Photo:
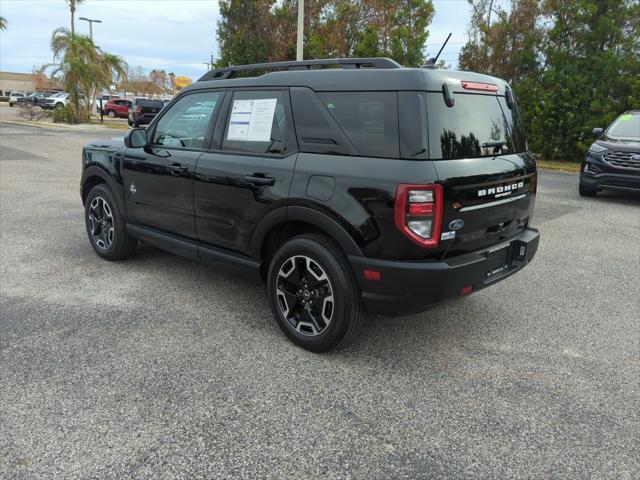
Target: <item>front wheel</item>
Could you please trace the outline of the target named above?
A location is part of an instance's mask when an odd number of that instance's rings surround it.
[[[119,210],[114,197],[109,187],[104,184],[98,184],[90,190],[85,202],[85,220],[87,233],[92,246],[98,255],[108,260],[121,260],[131,256],[137,244],[137,240],[131,237],[126,230],[126,224],[122,215]]]
[[[325,352],[346,344],[354,338],[361,324],[363,316],[360,298],[350,267],[343,253],[330,239],[321,235],[305,235],[294,238],[283,245],[275,255],[270,264],[267,281],[267,290],[272,311],[279,326],[294,343],[301,347],[314,352]]]
[[[107,116],[110,118],[115,118],[116,116],[115,112],[112,110],[111,110],[107,112]]]

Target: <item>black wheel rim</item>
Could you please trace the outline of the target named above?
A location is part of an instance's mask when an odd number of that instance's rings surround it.
[[[306,256],[299,255],[288,258],[280,267],[277,278],[276,292],[277,300],[281,313],[288,323],[297,333],[307,336],[316,336],[322,334],[328,327],[333,317],[335,308],[334,291],[328,276],[321,266],[314,260]]]
[[[106,200],[101,197],[95,197],[91,202],[89,209],[89,221],[90,233],[96,245],[101,249],[107,250],[113,242],[114,236],[114,225],[112,211]]]

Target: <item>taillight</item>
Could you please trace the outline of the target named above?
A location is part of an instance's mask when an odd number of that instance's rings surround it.
[[[422,185],[399,184],[397,190],[395,204],[395,224],[405,235],[415,243],[426,248],[433,248],[438,246],[440,238],[441,229],[443,198],[442,188],[440,184]]]

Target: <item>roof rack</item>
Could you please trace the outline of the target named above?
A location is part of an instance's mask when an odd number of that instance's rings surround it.
[[[203,75],[198,81],[229,79],[235,77],[237,72],[259,70],[276,70],[280,69],[293,70],[310,70],[315,66],[339,66],[344,69],[357,69],[361,68],[386,69],[392,69],[401,68],[403,67],[392,59],[381,57],[376,57],[372,58],[354,58],[348,59],[344,58],[295,61],[289,61],[244,65],[225,67],[212,70]]]

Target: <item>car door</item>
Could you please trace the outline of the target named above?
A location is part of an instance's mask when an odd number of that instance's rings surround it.
[[[193,182],[197,160],[210,142],[212,131],[212,126],[222,95],[221,91],[199,91],[184,95],[160,116],[148,130],[149,145],[144,148],[131,148],[126,150],[123,163],[123,175],[126,206],[129,222],[189,238],[196,239],[194,219],[193,196]]]
[[[297,151],[290,106],[288,89],[270,88],[237,90],[228,92],[216,126],[211,150],[202,154],[198,162],[194,187],[194,205],[198,238],[204,243],[249,254],[251,238],[258,222],[273,210],[285,207],[293,175]]]

